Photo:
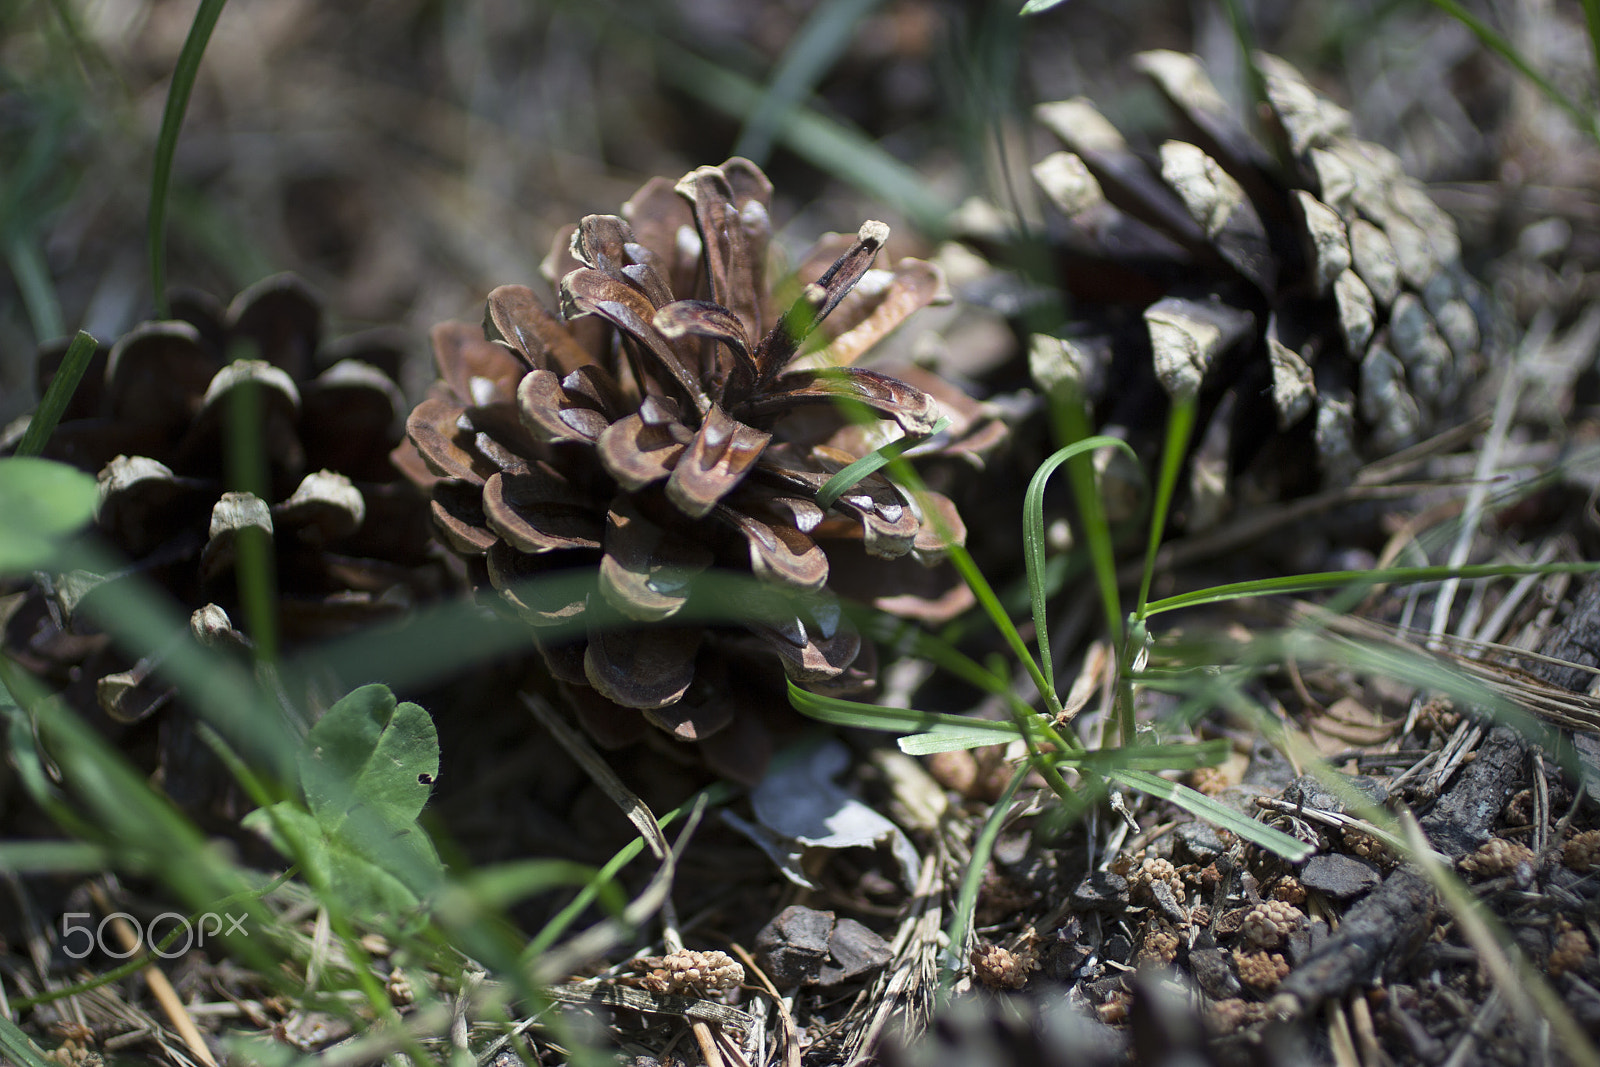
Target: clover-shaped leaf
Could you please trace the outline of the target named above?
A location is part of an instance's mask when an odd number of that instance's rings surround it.
[[[357,689],[334,705],[309,733],[298,764],[306,803],[283,802],[249,814],[245,825],[267,837],[281,851],[300,860],[313,883],[326,886],[357,915],[385,918],[417,907],[439,887],[444,871],[427,833],[417,822],[440,766],[437,735],[428,713],[413,703],[398,703],[388,687],[374,684]]]

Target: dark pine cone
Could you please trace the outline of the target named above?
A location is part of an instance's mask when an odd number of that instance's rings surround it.
[[[1389,454],[1463,418],[1464,393],[1485,365],[1486,300],[1462,269],[1456,227],[1389,151],[1353,137],[1349,114],[1316,94],[1286,62],[1258,55],[1269,105],[1265,146],[1248,133],[1192,56],[1158,50],[1135,59],[1178,111],[1181,137],[1148,154],[1137,152],[1085,99],[1040,105],[1037,117],[1070,151],[1051,154],[1034,167],[1035,178],[1059,211],[1047,231],[1058,278],[1070,298],[1071,325],[1058,337],[1035,337],[1031,358],[1042,387],[1077,391],[1095,406],[1098,425],[1129,438],[1141,455],[1155,455],[1169,396],[1198,395],[1200,419],[1188,495],[1189,528],[1205,525],[1230,505],[1347,484],[1361,463]],[[993,236],[976,242],[999,253]]]
[[[937,401],[901,380],[849,365],[912,312],[941,297],[942,276],[928,263],[906,258],[889,271],[870,269],[888,228],[869,221],[856,237],[828,237],[809,253],[795,277],[776,288],[794,301],[784,312],[767,280],[771,184],[754,164],[735,158],[718,167],[700,167],[676,183],[654,178],[615,215],[590,215],[558,242],[544,273],[559,284],[562,317],[553,316],[526,287],[505,285],[489,295],[484,329],[448,322],[433,331],[441,380],[408,420],[408,434],[432,473],[433,510],[442,535],[530,623],[553,676],[567,686],[587,728],[606,744],[628,744],[660,728],[682,741],[706,742],[701,753],[721,773],[747,781],[761,774],[770,748],[762,714],[786,703],[773,657],[796,683],[833,692],[860,691],[873,681],[873,657],[829,587],[835,556],[873,555],[875,585],[844,590],[861,598],[891,595],[901,561],[932,562],[965,531],[949,499],[934,493],[915,502],[878,473],[865,478],[824,509],[815,496],[832,474],[892,437],[929,434],[942,413]],[[790,597],[782,618],[693,589],[708,571],[751,575]],[[557,595],[523,581],[553,574],[579,580]],[[857,427],[840,412],[840,401],[852,401],[876,419]],[[938,598],[917,582],[928,572],[913,565],[904,588]],[[707,613],[731,624],[704,624]]]
[[[237,607],[234,545],[241,527],[256,526],[271,536],[278,587],[276,630],[288,648],[400,615],[418,600],[442,594],[448,583],[441,562],[431,558],[426,499],[393,465],[389,454],[401,438],[405,404],[394,379],[402,354],[394,331],[374,331],[321,345],[321,307],[299,278],[279,274],[242,291],[227,309],[202,294],[174,296],[172,320],[141,323],[93,360],[44,454],[98,474],[101,496],[95,521],[100,534],[130,560],[133,570],[164,588],[191,613],[195,636],[208,643],[249,644]],[[173,691],[149,678],[154,662],[116,663],[103,635],[78,632],[71,619],[79,600],[103,580],[100,576],[62,575],[13,606],[5,632],[6,650],[42,676],[94,687],[98,703],[114,720],[135,722],[170,701]],[[230,486],[224,463],[232,390],[248,383],[256,387],[269,500]],[[65,350],[59,347],[41,353],[37,370],[41,392],[47,388]],[[24,426],[8,429],[6,446],[13,446]]]

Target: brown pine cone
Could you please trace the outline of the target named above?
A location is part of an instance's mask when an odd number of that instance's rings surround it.
[[[557,241],[544,273],[560,289],[561,317],[548,312],[528,288],[504,285],[489,295],[484,328],[446,322],[433,331],[441,380],[410,416],[407,433],[426,464],[439,531],[531,626],[553,675],[568,687],[590,733],[612,746],[639,740],[653,725],[682,741],[707,742],[702,755],[721,773],[745,780],[760,776],[770,743],[760,722],[763,711],[785,704],[781,678],[832,692],[857,692],[873,682],[873,657],[836,600],[838,559],[871,578],[840,590],[866,600],[910,592],[922,612],[950,614],[966,605],[948,587],[925,589],[926,565],[965,532],[950,500],[936,493],[914,501],[880,473],[867,476],[824,509],[815,496],[832,474],[890,439],[933,431],[942,404],[905,381],[850,365],[911,313],[942,297],[942,276],[931,264],[907,258],[889,270],[871,269],[888,227],[869,221],[856,236],[825,237],[790,279],[768,285],[770,182],[748,161],[733,158],[719,167],[700,167],[677,183],[653,178],[615,215],[590,215]],[[782,612],[695,592],[697,577],[718,574],[751,575],[782,596]],[[952,400],[957,433],[991,443],[994,429]],[[858,427],[840,411],[843,400],[872,417]],[[522,584],[547,575],[575,580],[557,587]]]
[[[277,584],[277,633],[288,648],[403,614],[414,602],[440,594],[450,585],[443,564],[432,556],[425,498],[393,465],[389,454],[401,437],[405,404],[394,379],[402,356],[394,331],[376,331],[321,345],[321,308],[302,280],[281,274],[249,287],[225,309],[205,295],[180,294],[173,299],[173,320],[141,323],[94,358],[44,454],[98,474],[101,495],[96,529],[145,579],[157,583],[194,615],[192,630],[203,643],[247,644],[233,570],[235,541],[243,528],[257,526],[271,537]],[[101,635],[73,626],[77,602],[103,579],[73,574],[53,579],[14,607],[5,632],[6,649],[34,671],[60,682],[93,685],[103,711],[123,723],[141,719],[172,699],[172,691],[148,677],[155,663],[118,661]],[[269,500],[236,490],[224,468],[233,390],[247,383],[256,386]],[[38,366],[39,388],[47,389],[64,349],[42,352]],[[8,431],[8,445],[20,437],[21,424]]]
[[[1270,107],[1263,145],[1228,107],[1194,56],[1159,50],[1135,58],[1178,113],[1177,137],[1147,151],[1136,149],[1085,99],[1040,105],[1038,119],[1067,147],[1035,165],[1035,178],[1057,210],[1046,233],[1057,279],[1070,301],[1059,336],[1035,336],[1031,364],[1040,386],[1086,397],[1103,431],[1128,438],[1141,455],[1156,455],[1170,397],[1196,396],[1199,413],[1185,509],[1190,530],[1213,522],[1228,506],[1346,484],[1358,467],[1463,419],[1464,392],[1488,363],[1493,322],[1484,293],[1463,271],[1455,226],[1389,151],[1353,136],[1349,114],[1316,94],[1286,62],[1258,55]],[[974,241],[996,258],[1008,237],[997,231]]]

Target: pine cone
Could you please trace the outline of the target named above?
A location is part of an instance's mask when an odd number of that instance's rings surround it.
[[[425,498],[396,469],[388,456],[400,438],[405,403],[394,380],[402,356],[394,331],[375,331],[320,346],[320,306],[300,279],[280,274],[250,287],[225,309],[203,294],[180,294],[173,299],[173,320],[141,323],[95,357],[44,454],[98,473],[101,496],[96,518],[97,530],[142,573],[194,613],[192,628],[202,642],[248,643],[237,608],[233,545],[241,529],[256,525],[272,537],[278,588],[276,630],[288,648],[399,615],[419,599],[436,596],[449,585],[443,567],[432,558]],[[170,700],[172,691],[148,680],[153,661],[108,671],[103,636],[68,632],[78,601],[102,579],[78,574],[53,582],[47,596],[34,595],[10,616],[6,647],[39,673],[93,682],[102,708],[118,721],[136,721]],[[232,391],[247,382],[256,385],[270,500],[234,490],[223,467]],[[38,365],[39,390],[47,388],[65,350],[42,352]]]
[[[1049,239],[1073,321],[1060,338],[1035,338],[1034,375],[1044,388],[1065,387],[1088,398],[1104,431],[1127,436],[1142,454],[1154,454],[1169,396],[1198,395],[1199,417],[1189,496],[1189,528],[1212,522],[1229,501],[1268,499],[1346,483],[1360,464],[1393,452],[1461,419],[1464,392],[1484,366],[1489,317],[1483,292],[1463,271],[1455,226],[1389,151],[1353,137],[1349,115],[1314,92],[1286,62],[1258,55],[1272,112],[1265,121],[1271,145],[1258,143],[1229,109],[1194,56],[1155,50],[1135,60],[1175,107],[1185,140],[1167,140],[1153,161],[1135,151],[1086,99],[1044,104],[1036,110],[1040,121],[1072,151],[1053,153],[1034,167],[1035,178],[1063,216],[1052,220]]]
[[[676,183],[654,178],[614,216],[590,215],[558,241],[544,271],[559,287],[563,317],[557,319],[523,286],[502,286],[489,295],[483,332],[459,322],[435,327],[434,347],[442,378],[408,421],[408,433],[431,473],[434,515],[443,536],[531,625],[553,675],[571,688],[585,725],[604,743],[619,745],[641,738],[652,724],[682,741],[713,741],[703,754],[720,772],[747,780],[762,773],[769,743],[759,726],[760,708],[785,704],[773,655],[796,683],[840,693],[872,684],[872,656],[829,588],[833,560],[854,551],[873,556],[879,588],[856,595],[891,595],[895,561],[931,562],[965,532],[952,504],[938,493],[913,502],[879,473],[865,478],[824,509],[816,493],[837,470],[898,435],[932,432],[942,407],[920,388],[850,364],[911,313],[941,297],[942,275],[929,264],[906,258],[890,271],[870,269],[888,228],[869,221],[854,238],[834,234],[810,252],[796,273],[798,298],[783,313],[767,277],[771,184],[754,164],[735,158],[719,167],[700,167]],[[782,620],[746,609],[733,626],[681,622],[697,575],[720,571],[750,575],[791,596],[792,611]],[[582,586],[556,599],[528,595],[523,580],[557,574],[580,577]],[[841,415],[839,401],[854,401],[881,422],[860,428]],[[963,429],[991,437],[956,404]]]

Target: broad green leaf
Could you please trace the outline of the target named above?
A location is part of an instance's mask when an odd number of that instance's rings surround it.
[[[439,770],[439,750],[436,730],[429,715],[415,703],[399,704],[386,685],[372,684],[355,690],[335,704],[310,731],[301,765],[303,783],[309,808],[320,821],[336,830],[356,809],[355,804],[365,805],[381,819],[400,825],[414,821],[423,809]]]
[[[309,732],[298,764],[307,806],[284,802],[246,816],[247,827],[266,836],[281,851],[305,864],[315,884],[327,885],[355,913],[391,917],[415,907],[440,887],[445,872],[429,837],[417,821],[440,768],[437,735],[428,713],[414,703],[398,703],[386,685],[374,684],[357,689],[335,704]]]
[[[383,850],[382,862],[368,857],[363,849],[345,837],[331,835],[326,826],[296,804],[284,802],[245,815],[243,826],[266,837],[280,852],[298,859],[312,884],[328,889],[328,899],[337,901],[351,914],[369,922],[397,918],[417,908],[430,886],[424,885],[419,893],[412,875],[430,861],[437,868],[438,861],[420,828],[415,827],[395,840],[404,843],[408,838],[426,845],[427,858],[417,856],[412,864],[398,860],[395,854],[408,849],[415,852],[417,845],[394,844]]]
[[[48,563],[63,538],[91,521],[98,496],[94,477],[62,463],[30,457],[0,458],[0,574],[25,572]]]
[[[1298,862],[1310,856],[1313,850],[1311,845],[1248,817],[1194,790],[1143,771],[1133,770],[1117,770],[1109,773],[1108,778],[1136,790],[1169,802],[1219,828],[1227,830],[1292,862]]]

